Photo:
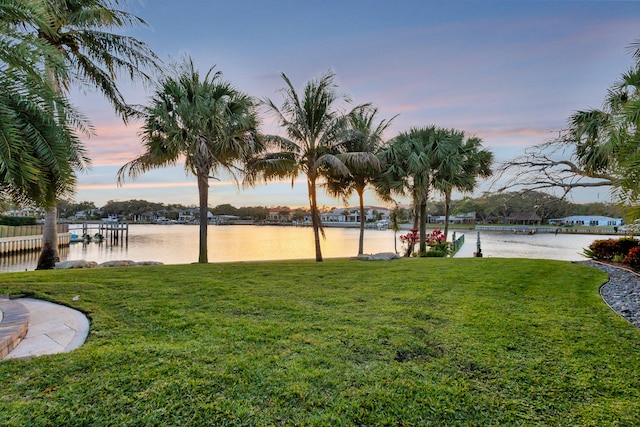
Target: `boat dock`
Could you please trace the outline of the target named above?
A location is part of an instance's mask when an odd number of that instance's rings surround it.
[[[68,247],[72,242],[85,240],[81,236],[90,236],[94,241],[103,242],[113,245],[128,245],[129,229],[129,224],[113,223],[85,223],[81,224],[58,224],[58,247]],[[0,235],[0,256],[7,256],[22,253],[41,250],[43,241],[42,226],[37,226],[15,227],[6,227]],[[99,239],[93,239],[96,235],[100,236]]]
[[[129,233],[129,223],[101,222],[103,223],[93,223],[71,224],[69,226],[69,233],[75,235],[80,239],[84,236],[89,236],[93,238],[96,235],[101,237],[100,241],[108,242],[112,245],[128,245]]]

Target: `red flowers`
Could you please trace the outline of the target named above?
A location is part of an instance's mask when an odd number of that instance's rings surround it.
[[[398,236],[400,240],[406,247],[406,256],[410,256],[413,252],[414,246],[419,240],[419,236],[418,229],[412,228],[408,234]],[[426,234],[426,244],[429,246],[437,246],[441,244],[445,241],[445,236],[441,229],[435,229],[430,233]]]

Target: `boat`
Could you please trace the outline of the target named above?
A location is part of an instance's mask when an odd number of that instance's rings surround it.
[[[526,229],[528,228],[514,228],[513,230],[513,234],[533,235],[534,234],[536,233],[536,229],[534,228]]]
[[[119,219],[117,215],[109,215],[108,217],[104,218],[102,218],[102,222],[113,223],[118,223],[119,221]]]

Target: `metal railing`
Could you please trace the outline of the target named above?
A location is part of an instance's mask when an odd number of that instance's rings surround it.
[[[458,238],[456,238],[455,233],[455,231],[453,235],[452,246],[452,251],[451,256],[455,255],[465,242],[465,235],[463,234]]]

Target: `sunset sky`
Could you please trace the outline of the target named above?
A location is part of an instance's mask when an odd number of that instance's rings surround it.
[[[525,147],[552,140],[575,110],[600,107],[608,88],[633,62],[627,46],[640,38],[640,2],[589,1],[408,1],[194,0],[132,0],[127,9],[146,20],[151,28],[137,29],[131,33],[148,44],[168,64],[190,55],[203,73],[213,66],[239,89],[260,99],[269,98],[279,105],[283,71],[300,90],[305,82],[331,69],[336,73],[340,91],[349,94],[355,104],[371,102],[379,109],[380,118],[388,119],[399,113],[385,137],[389,139],[413,126],[452,127],[480,137],[500,162],[518,155]],[[196,178],[186,175],[182,166],[155,171],[116,187],[116,170],[142,152],[135,122],[125,126],[97,94],[76,91],[72,95],[73,102],[92,120],[97,135],[85,140],[94,167],[80,175],[76,201],[93,201],[99,207],[109,200],[147,199],[152,202],[198,204]],[[222,176],[220,181],[211,180],[210,205],[230,203],[236,206],[307,206],[306,186],[302,176],[291,189],[291,182],[263,184],[253,189],[239,189]],[[145,104],[151,89],[123,81],[121,89],[130,103]],[[573,202],[609,200],[608,191],[604,189],[575,194]],[[265,113],[262,130],[267,133],[281,132]],[[339,206],[339,201],[322,196],[319,204]],[[370,196],[368,203],[381,204]]]

